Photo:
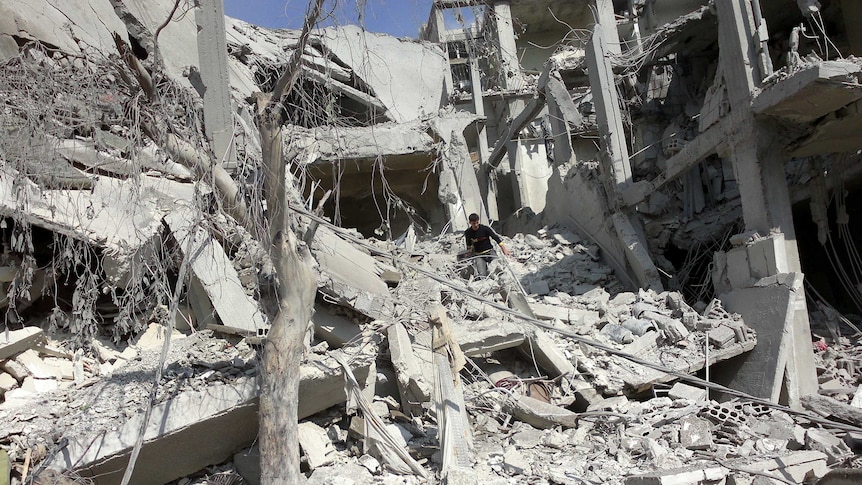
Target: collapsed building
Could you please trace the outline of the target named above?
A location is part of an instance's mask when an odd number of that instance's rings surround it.
[[[0,6],[3,118],[0,147],[4,332],[0,442],[22,483],[31,474],[75,473],[99,483],[119,483],[139,436],[143,442],[133,480],[164,484],[231,460],[244,479],[253,483],[257,418],[257,350],[270,325],[265,293],[273,275],[258,242],[265,228],[246,228],[230,211],[219,177],[230,177],[257,222],[267,209],[260,201],[265,173],[254,114],[287,67],[298,75],[283,101],[287,122],[282,132],[293,200],[319,271],[314,327],[300,385],[300,444],[312,483],[373,483],[372,472],[412,474],[409,482],[488,483],[663,483],[754,482],[756,477],[807,484],[850,462],[859,439],[858,351],[846,340],[862,301],[851,217],[858,180],[860,73],[860,7],[850,0],[508,1],[436,0],[417,40],[397,39],[351,26],[317,29],[299,54],[299,32],[261,28],[223,15],[220,4],[90,0],[86,7],[36,0]],[[476,278],[457,257],[471,212],[496,225],[514,246],[512,259],[495,262],[493,279]],[[151,399],[145,393],[148,358],[167,370]],[[173,302],[171,290],[187,264],[190,277],[181,298]],[[820,338],[849,356],[816,354],[812,342]],[[141,92],[141,72],[151,75],[160,97]],[[204,160],[205,171],[182,160],[184,152]],[[107,404],[96,396],[117,392],[130,396]],[[170,127],[164,138],[149,136],[159,122]],[[588,449],[593,462],[572,458]],[[165,363],[155,355],[174,346]],[[132,57],[147,70],[130,71]]]

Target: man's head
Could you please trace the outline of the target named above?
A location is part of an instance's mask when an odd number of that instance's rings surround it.
[[[469,223],[471,228],[475,229],[478,228],[479,224],[479,218],[478,214],[474,213],[473,213],[468,216]]]

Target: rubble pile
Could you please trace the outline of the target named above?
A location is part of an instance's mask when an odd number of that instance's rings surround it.
[[[631,2],[628,13],[614,10],[621,2],[550,2],[547,13],[528,2],[467,2],[486,11],[474,28],[447,32],[443,11],[463,2],[435,2],[420,42],[398,39],[348,26],[300,32],[260,28],[224,16],[219,2],[203,2],[178,13],[176,1],[38,2],[0,4],[7,21],[0,28],[0,308],[6,311],[0,339],[0,484],[63,483],[117,484],[134,459],[133,483],[260,483],[259,439],[262,353],[277,306],[275,294],[288,285],[268,248],[282,226],[269,219],[283,209],[299,251],[316,265],[304,289],[316,296],[299,374],[298,435],[304,477],[313,484],[743,484],[827,482],[832,469],[862,468],[862,394],[858,321],[808,297],[799,250],[807,235],[792,229],[796,217],[782,171],[784,155],[817,158],[800,163],[822,246],[830,231],[829,189],[844,191],[844,180],[827,179],[858,159],[860,62],[799,54],[774,70],[764,44],[798,31],[786,21],[768,39],[765,20],[757,20],[757,49],[749,33],[756,17],[785,8],[764,0],[764,12],[746,11],[760,2]],[[488,275],[474,265],[460,232],[473,211],[505,228],[507,253],[488,263]],[[552,58],[533,49],[556,38],[561,48]],[[846,227],[850,216],[842,204],[836,222]],[[284,180],[267,179],[287,166]],[[268,116],[280,111],[276,130]]]
[[[307,365],[315,367],[335,353],[373,355],[370,367],[351,363],[366,399],[364,407],[349,403],[345,414],[344,395],[329,404],[307,405],[312,396],[301,395],[300,442],[309,483],[430,483],[381,445],[366,422],[372,415],[429,477],[439,474],[444,460],[436,399],[440,384],[433,354],[437,346],[433,306],[438,305],[465,364],[454,382],[469,416],[470,465],[478,483],[690,483],[734,477],[735,483],[749,483],[757,476],[779,476],[801,484],[855,458],[851,447],[859,437],[841,424],[740,398],[720,403],[710,399],[710,384],[678,378],[701,370],[704,361],[724,360],[749,350],[757,340],[753,331],[715,300],[698,313],[673,292],[608,292],[605,288],[621,288],[600,262],[600,251],[570,232],[547,227],[536,233],[505,238],[513,257],[494,260],[489,278],[473,276],[470,265],[457,259],[464,240],[454,234],[417,242],[410,252],[385,253],[393,244],[361,239],[347,231],[342,242],[365,254],[370,250],[389,273],[392,316],[388,320],[372,319],[353,308],[319,301]],[[150,383],[164,340],[164,328],[154,323],[139,337],[116,346],[105,340],[96,341],[90,353],[67,351],[61,335],[49,335],[33,325],[9,332],[10,340],[1,346],[5,401],[0,407],[5,426],[0,442],[19,473],[24,460],[52,462],[72,448],[66,437],[81,436],[84,443],[124,426],[136,435],[137,416],[150,406]],[[259,337],[243,337],[190,328],[174,332],[153,405],[179,406],[183,395],[241,388],[256,379]],[[839,354],[832,346],[818,354],[823,394],[851,396],[858,386],[852,347]],[[175,483],[213,483],[220,474],[255,483],[254,447],[238,452],[221,465],[207,467]],[[340,368],[333,360],[330,386],[344,389]],[[356,331],[347,338],[335,327],[349,323]],[[604,275],[602,280],[582,284],[580,275]],[[519,293],[530,314],[517,309]],[[521,293],[521,288],[538,288],[542,291]]]

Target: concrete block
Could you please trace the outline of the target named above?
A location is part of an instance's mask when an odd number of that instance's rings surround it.
[[[626,396],[614,396],[612,397],[606,398],[599,402],[590,405],[587,409],[588,412],[593,411],[625,412],[628,407],[629,402]]]
[[[782,477],[794,483],[807,483],[812,480],[823,476],[829,471],[826,462],[826,455],[818,451],[810,450],[800,450],[774,457],[753,460],[742,458],[729,463],[741,472],[750,471],[754,473],[767,473]],[[728,484],[739,483],[728,480]]]
[[[44,334],[40,328],[36,327],[26,327],[21,329],[8,331],[4,330],[0,331],[0,360],[4,360],[24,351],[45,340]]]
[[[0,372],[0,394],[4,393],[18,387],[18,381],[13,377],[9,374],[5,372]]]
[[[582,326],[592,326],[599,322],[601,318],[598,311],[575,308],[569,308],[569,323],[573,325]]]
[[[513,446],[507,449],[503,456],[503,469],[507,471],[509,474],[516,475],[529,475],[531,470],[529,462],[524,455]]]
[[[421,411],[418,407],[418,403],[430,401],[431,393],[431,386],[423,376],[422,370],[414,352],[410,337],[403,325],[398,322],[389,327],[387,334],[391,361],[397,376],[398,386],[401,399],[402,410],[409,414],[412,410]]]
[[[552,320],[556,319],[568,323],[570,318],[569,308],[557,306],[538,303],[530,303],[530,308],[533,312],[536,318],[544,320]]]
[[[788,273],[788,261],[787,263],[784,235],[779,233],[771,235],[765,238],[759,239],[746,247],[748,260],[751,276],[756,279],[781,273]]]
[[[16,356],[14,360],[26,368],[33,377],[41,379],[62,379],[62,375],[59,369],[49,365],[42,360],[34,350],[26,350]]]
[[[690,450],[708,450],[713,446],[712,433],[712,424],[706,420],[693,415],[689,415],[680,420],[681,429],[680,430],[680,444],[684,447]]]
[[[298,441],[303,453],[306,457],[308,465],[312,470],[317,468],[323,466],[333,463],[337,455],[336,451],[329,438],[325,429],[312,422],[304,422],[298,424]]]
[[[544,370],[548,373],[550,378],[555,378],[562,375],[571,376],[575,374],[576,370],[573,364],[560,350],[551,338],[543,330],[535,329],[532,335],[529,335],[526,341],[517,348],[530,359],[535,359],[536,363]]]
[[[529,289],[530,294],[537,295],[548,295],[550,292],[550,288],[548,283],[543,280],[538,280],[540,281],[535,281],[530,284]]]
[[[158,323],[151,323],[143,333],[137,337],[134,346],[143,350],[157,350],[162,348],[167,334],[167,328]],[[180,332],[174,329],[171,335],[171,339],[179,339],[187,337]],[[121,354],[117,353],[112,357],[111,361],[116,360]]]
[[[27,377],[21,385],[22,390],[36,394],[55,391],[59,388],[59,383],[57,379],[53,378],[49,378],[43,379],[41,378]]]
[[[25,366],[14,360],[8,360],[4,362],[0,362],[0,368],[14,378],[20,383],[27,377],[31,375]]]
[[[672,387],[667,395],[673,399],[687,399],[695,402],[699,402],[706,399],[707,395],[706,389],[692,386],[681,382],[677,382]]]
[[[333,348],[339,348],[361,335],[361,328],[351,320],[343,316],[332,314],[326,309],[317,304],[312,319],[314,326],[315,335],[319,338],[325,341]]]
[[[526,338],[523,327],[512,322],[488,319],[474,322],[452,323],[451,330],[463,353],[467,356],[476,356],[508,348],[516,347],[522,344]]]
[[[443,485],[475,485],[479,482],[478,473],[474,468],[452,466],[447,470],[443,480]]]
[[[749,287],[753,284],[754,280],[751,275],[748,259],[747,247],[739,247],[732,249],[726,253],[727,263],[727,277],[733,289],[740,289]]]
[[[716,348],[723,348],[731,344],[736,342],[736,332],[728,326],[721,325],[707,331],[708,342]]]
[[[256,445],[248,449],[234,454],[233,459],[234,465],[237,471],[249,485],[260,485],[261,481],[260,454],[259,447]]]
[[[845,442],[840,438],[829,432],[814,428],[811,428],[806,431],[806,447],[810,450],[820,451],[827,456],[827,463],[831,465],[837,463],[845,456],[851,452]]]

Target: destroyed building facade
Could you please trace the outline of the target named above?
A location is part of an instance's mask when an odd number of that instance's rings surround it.
[[[298,79],[284,99],[283,142],[291,201],[320,273],[309,357],[302,367],[301,420],[346,402],[353,419],[343,427],[342,413],[303,423],[300,439],[308,467],[325,469],[352,439],[361,443],[361,473],[385,469],[426,479],[429,459],[442,479],[475,483],[476,470],[564,484],[569,468],[602,476],[584,463],[530,464],[522,455],[538,445],[576,455],[587,435],[603,436],[605,423],[583,425],[581,413],[631,414],[654,424],[619,423],[619,441],[594,451],[620,450],[615,463],[600,468],[626,483],[699,483],[732,477],[731,470],[785,474],[800,484],[848,458],[846,443],[816,428],[804,430],[791,416],[819,405],[842,417],[842,432],[859,425],[860,390],[852,407],[817,395],[825,381],[841,390],[859,371],[826,371],[812,347],[812,320],[826,323],[831,343],[862,314],[862,267],[854,246],[862,95],[862,8],[856,0],[435,0],[416,40],[399,39],[350,26],[316,29],[300,54],[299,32],[258,27],[226,16],[217,2],[87,0],[86,6],[44,0],[0,4],[0,93],[3,106],[0,145],[0,279],[7,330],[0,341],[1,418],[11,423],[0,439],[18,454],[38,438],[27,435],[27,419],[11,411],[46,392],[114,385],[135,371],[150,337],[163,344],[172,284],[186,270],[190,277],[171,324],[195,335],[180,347],[194,357],[166,380],[217,383],[163,393],[153,410],[162,426],[141,427],[142,416],[113,410],[122,425],[56,446],[45,467],[80,471],[102,483],[116,483],[140,429],[145,438],[141,480],[167,482],[232,458],[240,469],[256,433],[255,345],[265,338],[271,315],[266,293],[274,275],[258,242],[266,228],[249,229],[231,212],[233,200],[249,205],[248,219],[260,221],[265,173],[254,115],[293,58]],[[476,279],[456,258],[468,215],[475,212],[513,241],[514,258],[497,262],[491,280]],[[684,470],[683,463],[702,450],[717,450],[755,462]],[[760,440],[697,441],[701,427],[723,433],[741,425]],[[474,442],[470,430],[504,430],[514,416],[511,446]],[[160,467],[152,465],[200,439],[222,443]],[[145,66],[162,98],[141,91],[128,59]],[[156,117],[172,127],[163,144],[150,140]],[[78,342],[64,346],[34,328],[71,333]],[[795,453],[776,459],[769,440],[777,440]],[[772,420],[795,426],[789,434],[774,432]],[[221,177],[232,180],[238,191],[225,197]],[[766,416],[765,403],[779,405],[781,414]],[[62,423],[70,431],[77,411],[71,409]],[[183,153],[210,168],[180,163]],[[491,406],[487,393],[509,396]],[[732,400],[741,394],[759,405]]]

